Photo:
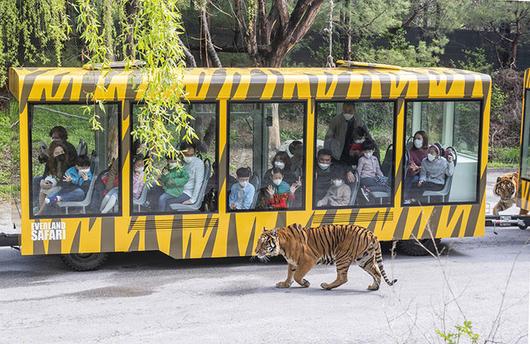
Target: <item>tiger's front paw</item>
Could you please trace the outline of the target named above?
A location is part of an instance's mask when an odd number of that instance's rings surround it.
[[[291,286],[292,282],[283,281],[279,281],[281,282],[276,283],[276,288],[289,288]]]
[[[326,290],[330,290],[333,288],[330,285],[324,282],[320,284],[321,288],[322,288]]]
[[[302,283],[298,282],[302,288],[308,288],[310,286],[310,282],[305,279],[304,279],[300,282]]]

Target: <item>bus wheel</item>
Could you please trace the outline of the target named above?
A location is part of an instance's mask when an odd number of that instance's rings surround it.
[[[62,260],[67,266],[76,271],[89,271],[98,269],[106,260],[109,254],[106,253],[90,253],[86,254],[76,254],[62,255],[61,258]]]
[[[420,242],[425,248],[420,245],[416,240],[402,240],[398,242],[397,247],[399,251],[407,255],[412,256],[424,256],[430,253],[424,249],[427,248],[430,252],[435,253],[436,251],[435,245],[440,248],[440,239],[434,239],[434,244],[432,239],[421,239]]]

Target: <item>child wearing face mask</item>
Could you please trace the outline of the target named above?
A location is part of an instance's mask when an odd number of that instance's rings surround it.
[[[383,174],[381,170],[379,161],[377,157],[373,155],[375,148],[375,142],[368,140],[363,143],[363,155],[359,158],[358,163],[357,170],[359,174],[361,186],[365,191],[389,191],[387,183],[387,179]]]
[[[330,206],[334,207],[345,206],[349,205],[350,200],[351,196],[351,190],[349,186],[345,183],[345,174],[343,171],[335,170],[331,174],[331,181],[332,185],[330,186],[324,198],[317,202],[317,207],[321,207]]]
[[[187,194],[183,193],[184,187],[189,179],[189,175],[187,171],[183,166],[179,166],[178,161],[172,157],[167,157],[167,166],[163,169],[160,181],[162,187],[164,191],[159,197],[158,204],[158,210],[163,212],[168,210],[168,205],[172,203],[181,203],[190,198]]]
[[[290,187],[288,183],[283,180],[284,178],[283,170],[276,167],[272,169],[272,185],[268,185],[266,189],[268,196],[267,204],[270,208],[275,209],[287,209],[290,202],[294,200],[294,195],[296,191],[301,185],[300,177],[295,183],[293,183]]]
[[[440,155],[440,149],[437,144],[429,145],[427,157],[422,161],[419,179],[417,183],[413,185],[408,198],[412,197],[412,199],[418,199],[422,196],[423,192],[428,190],[433,191],[439,191],[444,188],[446,177],[454,175],[454,156],[450,153],[447,159]],[[405,200],[410,203],[410,199]]]
[[[251,175],[251,171],[248,167],[246,168],[240,168],[236,171],[237,179],[237,183],[233,184],[231,188],[229,199],[229,203],[230,209],[235,210],[244,210],[251,209],[253,199],[255,193],[255,189],[253,185],[249,183],[249,180]]]
[[[275,168],[282,169],[283,179],[289,184],[295,181],[296,177],[293,173],[291,168],[292,166],[291,159],[286,151],[280,151],[275,154],[271,163],[273,167],[266,171],[262,182],[262,186],[266,187],[272,183],[272,179],[273,169]]]
[[[59,202],[74,202],[83,200],[90,185],[93,177],[90,167],[90,160],[87,156],[84,155],[77,157],[75,166],[70,168],[65,172],[62,183],[61,182],[62,187],[60,191],[54,194],[49,195],[45,200],[46,205],[53,205]]]

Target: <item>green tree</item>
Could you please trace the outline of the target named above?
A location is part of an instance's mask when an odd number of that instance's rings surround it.
[[[530,43],[530,2],[515,1],[475,0],[473,11],[466,11],[466,28],[473,29],[485,33],[492,33],[494,36],[482,34],[485,41],[495,49],[497,56],[497,61],[502,68],[507,68],[516,69],[517,67],[519,48],[524,44]]]
[[[0,88],[5,87],[7,79],[7,70],[9,66],[45,64],[51,62],[57,65],[61,65],[64,45],[71,31],[66,10],[67,0],[51,0],[47,1],[33,0],[16,1],[12,0],[0,0]]]

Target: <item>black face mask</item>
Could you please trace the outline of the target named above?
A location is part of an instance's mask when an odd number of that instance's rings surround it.
[[[56,160],[61,161],[59,162],[64,162],[66,158],[65,155],[66,154],[61,154],[56,156]]]

